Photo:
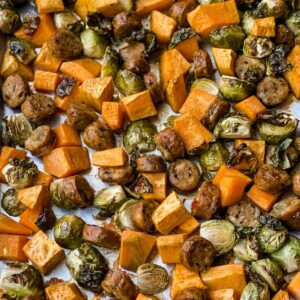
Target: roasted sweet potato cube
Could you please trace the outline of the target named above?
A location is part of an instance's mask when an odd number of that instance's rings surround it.
[[[179,198],[177,194],[173,192],[164,200],[154,212],[152,216],[153,223],[158,231],[163,234],[167,234],[175,228],[183,223],[188,219],[189,219],[190,215]]]
[[[299,65],[295,65],[292,69],[285,72],[284,75],[285,78],[289,84],[296,98],[299,99],[300,97],[300,67]]]
[[[177,76],[170,80],[167,86],[166,91],[166,99],[169,104],[173,110],[175,112],[179,112],[180,109],[185,102],[186,98],[187,98],[187,94],[185,82],[183,75]]]
[[[269,17],[263,18],[258,18],[253,20],[253,24],[251,29],[250,32],[251,35],[263,37],[274,37],[276,33],[276,30],[275,17],[273,16]]]
[[[124,112],[122,106],[119,102],[103,102],[102,107],[102,115],[103,119],[108,126],[113,130],[119,130],[123,128],[124,118]]]
[[[36,222],[41,212],[41,207],[37,207],[37,208],[33,210],[31,209],[26,209],[20,216],[20,218],[19,223],[29,228],[35,233],[39,231],[40,229],[36,224]]]
[[[38,172],[38,173],[35,177],[33,181],[33,186],[42,185],[49,187],[51,183],[52,181],[53,183],[53,177],[50,175],[42,172]]]
[[[217,290],[211,291],[209,292],[211,299],[212,300],[237,300],[239,299],[234,289],[219,289],[221,290]]]
[[[35,61],[34,62],[34,66],[39,69],[51,72],[57,72],[62,62],[62,60],[57,58],[50,53],[47,43],[44,43],[43,47],[42,48]]]
[[[136,299],[137,300],[154,300],[158,299],[153,296],[149,295],[145,295],[141,293],[139,293]]]
[[[273,300],[288,300],[290,299],[289,296],[288,292],[283,290],[279,290],[276,294],[272,299]]]
[[[76,82],[69,94],[70,95],[68,95],[64,97],[63,98],[58,95],[55,96],[54,100],[55,106],[64,111],[66,111],[68,107],[70,104],[71,103],[75,102],[76,97],[78,96],[79,90],[80,85],[79,82]]]
[[[120,4],[119,0],[92,0],[94,1],[89,0],[88,2],[94,2],[93,5],[95,10],[100,13],[107,17],[113,17],[117,14],[122,11],[122,8]]]
[[[36,0],[36,2],[37,8],[39,13],[52,13],[59,12],[64,10],[64,4],[62,0]]]
[[[295,300],[299,300],[300,298],[300,272],[298,272],[288,285],[287,288],[287,289],[289,293]]]
[[[179,43],[175,48],[176,49],[190,62],[192,62],[194,57],[194,53],[198,51],[199,51],[199,47],[197,37],[195,36],[193,36]]]
[[[25,244],[29,241],[29,239],[25,237],[20,235],[0,234],[0,259],[3,260],[23,261],[27,261],[28,260],[26,256],[23,251],[23,248]]]
[[[49,238],[43,231],[38,231],[33,237],[24,247],[23,250],[25,254],[37,268],[42,274],[46,275],[54,269],[57,265],[65,256],[64,250],[54,241]]]
[[[34,74],[34,87],[36,90],[40,90],[48,92],[55,92],[55,91],[60,79],[59,75],[57,73],[39,70],[36,70]]]
[[[92,164],[96,166],[109,167],[114,167],[123,166],[127,163],[128,159],[128,155],[127,154],[122,147],[117,147],[115,148],[109,149],[107,150],[94,152],[92,155]]]
[[[85,298],[75,283],[65,282],[61,283],[59,283],[46,287],[45,291],[46,293],[47,299],[52,300],[84,300]]]
[[[74,5],[74,10],[79,16],[83,21],[86,21],[86,18],[89,12],[87,1],[89,0],[77,0]]]
[[[143,173],[143,176],[146,177],[151,184],[153,188],[153,192],[151,193],[146,193],[141,196],[146,200],[155,200],[160,202],[164,200],[166,198],[167,190],[167,174],[165,173]]]
[[[18,191],[18,201],[22,202],[24,205],[31,209],[35,209],[39,207],[49,207],[50,205],[50,193],[48,188],[44,185],[38,185],[23,189],[22,189]]]
[[[236,52],[231,49],[213,48],[212,47],[212,52],[217,68],[221,75],[234,76],[235,76],[235,61],[237,56]]]
[[[25,235],[31,235],[33,231],[30,229],[15,221],[9,217],[1,213],[0,214],[0,233],[6,234]]]
[[[200,223],[192,216],[188,219],[183,223],[176,228],[175,229],[174,231],[177,233],[183,233],[189,235],[193,234],[194,232],[200,228]]]
[[[136,0],[136,12],[140,15],[145,15],[153,11],[154,10],[162,10],[167,8],[172,5],[173,1],[174,0]]]
[[[80,147],[81,145],[81,140],[79,135],[76,129],[66,123],[62,123],[64,124],[61,124],[57,127],[54,130],[56,134],[56,143],[55,147],[57,148],[62,147]]]

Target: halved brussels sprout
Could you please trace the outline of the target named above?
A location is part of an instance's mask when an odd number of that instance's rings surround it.
[[[101,283],[104,279],[106,274],[108,271],[108,265],[106,260],[104,256],[95,248],[83,242],[80,247],[76,249],[71,251],[67,256],[66,264],[72,276],[77,282],[80,286],[88,290],[98,293],[102,291]]]
[[[145,84],[142,78],[134,73],[128,70],[119,70],[116,76],[115,80],[115,84],[119,91],[126,96],[144,91],[146,89]]]
[[[286,240],[287,232],[285,229],[278,230],[274,230],[267,226],[262,226],[256,236],[258,243],[260,252],[269,253],[276,251],[282,247]]]
[[[210,94],[215,95],[217,96],[219,92],[219,86],[213,81],[209,79],[205,78],[201,78],[196,80],[192,83],[191,90],[196,89],[198,89],[206,92]]]
[[[98,35],[96,32],[91,29],[87,29],[82,32],[80,36],[81,42],[83,46],[83,51],[84,55],[93,58],[101,58],[104,56],[105,50],[109,43],[106,37],[102,35]]]
[[[153,187],[149,180],[143,175],[141,174],[139,174],[132,184],[131,184],[129,188],[135,193],[142,195],[146,193],[153,193]]]
[[[270,258],[281,266],[285,272],[290,273],[294,272],[298,272],[300,269],[300,241],[297,237],[290,235],[289,235],[286,244],[278,250],[270,254]]]
[[[105,17],[100,13],[92,13],[87,16],[87,26],[91,29],[93,30],[100,35],[106,35],[110,36],[112,34],[113,28],[112,23],[110,19]]]
[[[244,139],[251,138],[251,129],[252,123],[250,119],[249,119],[244,115],[240,113],[235,113],[233,112],[228,114],[221,118],[217,124],[214,129],[214,135],[216,138],[233,139],[237,139],[241,138]]]
[[[16,190],[12,189],[8,189],[8,190],[4,192],[1,201],[1,206],[4,211],[11,216],[19,216],[26,210],[26,206],[22,203],[18,201],[18,193]]]
[[[53,204],[60,208],[65,209],[70,209],[78,207],[82,208],[91,205],[94,198],[94,191],[91,187],[88,182],[84,177],[79,175],[76,175],[56,180],[50,184],[50,191],[51,197]]]
[[[262,58],[269,56],[271,54],[274,47],[275,46],[271,39],[266,37],[258,37],[250,35],[244,40],[243,53],[246,55],[251,57]]]
[[[283,283],[283,273],[279,265],[276,263],[267,258],[263,259],[261,259],[252,263],[251,266],[251,270],[262,278],[269,286],[272,291],[275,292],[280,288]]]
[[[272,54],[269,55],[266,62],[267,68],[267,72],[265,73],[269,76],[273,76],[281,74],[291,69],[292,66],[286,57],[288,53],[289,53],[291,49],[289,45],[280,45],[275,47]]]
[[[221,48],[231,49],[235,51],[237,51],[242,48],[244,40],[245,40],[246,36],[241,27],[237,25],[229,25],[231,26],[226,26],[220,27],[212,31],[209,36],[209,43],[210,43],[212,47]]]
[[[1,126],[1,130],[2,140],[3,140],[5,145],[12,143],[13,145],[24,146],[25,142],[27,139],[31,134],[35,127],[36,126],[32,125],[22,113],[17,113],[19,114],[14,114],[10,116],[5,117],[2,122]]]
[[[300,32],[300,10],[298,10],[291,12],[291,14],[289,16],[285,21],[285,23],[288,27],[293,33],[296,37]]]
[[[295,131],[298,125],[298,120],[292,115],[288,113],[281,111],[276,111],[272,110],[274,111],[269,111],[263,114],[258,115],[258,131],[262,139],[266,141],[269,144],[277,144],[281,142],[292,135]]]
[[[42,275],[31,265],[25,263],[17,262],[7,264],[8,268],[1,270],[0,277],[0,287],[9,297],[9,299],[22,299],[25,297],[33,296],[34,297],[42,297],[44,293],[44,284]]]
[[[28,64],[34,60],[37,55],[34,48],[29,42],[22,40],[14,40],[9,43],[9,47],[10,53],[11,54],[17,58],[20,62],[24,64]]]
[[[12,34],[19,26],[20,28],[21,22],[20,17],[17,11],[12,10],[14,9],[7,8],[3,8],[5,9],[0,9],[0,31],[4,34]]]
[[[218,170],[222,164],[226,163],[229,157],[229,153],[226,147],[221,143],[216,142],[211,144],[210,145],[208,149],[200,155],[199,160],[200,165],[202,170],[204,174],[207,178],[211,178]]]
[[[174,32],[172,36],[171,40],[168,47],[171,49],[175,48],[178,44],[185,40],[190,38],[196,35],[196,32],[191,28],[183,28]]]
[[[74,215],[63,215],[57,222],[54,227],[54,237],[56,242],[61,246],[68,249],[74,249],[78,248],[81,244],[82,242],[82,238],[83,230],[85,223],[82,219]]]
[[[130,201],[125,202],[116,213],[114,216],[114,222],[117,227],[122,231],[125,230],[132,230],[137,231],[137,229],[132,219],[132,209],[134,206],[134,205],[139,203],[139,200],[128,200]]]
[[[288,7],[285,0],[262,0],[258,5],[254,13],[257,18],[262,18],[274,16],[276,18],[282,17],[285,16],[288,11]]]
[[[218,255],[225,253],[229,251],[233,248],[236,241],[236,236],[235,229],[234,225],[230,222],[225,220],[211,220],[205,222],[201,224],[200,232],[200,236],[203,237],[212,243]]]
[[[35,225],[41,230],[45,232],[52,229],[54,226],[56,222],[56,217],[52,209],[44,207],[41,211],[38,217],[35,222]]]
[[[28,35],[33,35],[36,31],[40,23],[40,18],[38,15],[31,13],[27,13],[22,17],[22,21],[24,29],[24,33]]]
[[[9,186],[15,189],[22,189],[31,186],[34,179],[34,178],[38,172],[38,169],[36,165],[32,160],[28,158],[20,159],[14,158],[9,161],[8,165],[5,166],[2,171]]]
[[[95,197],[94,202],[94,206],[99,209],[100,209],[99,215],[102,217],[109,217],[113,215],[122,205],[122,204],[128,200],[124,190],[121,185],[115,185],[104,189],[99,192]]]
[[[297,150],[293,147],[293,140],[289,138],[285,140],[279,145],[269,145],[267,149],[266,159],[266,163],[274,165],[275,167],[279,167],[282,169],[289,169],[293,167],[297,163],[298,159],[298,154]]]
[[[258,252],[258,248],[257,241],[254,236],[247,236],[247,238],[241,239],[237,242],[233,248],[234,253],[237,258],[243,261],[248,262],[254,261],[258,260],[258,256],[259,256]]]
[[[248,96],[252,95],[255,89],[255,85],[252,83],[235,77],[222,75],[220,83],[220,92],[225,99],[236,102],[244,99],[250,97]]]
[[[241,23],[242,23],[242,27],[244,32],[248,35],[250,35],[251,30],[253,26],[255,18],[253,12],[254,11],[247,10],[243,15]]]
[[[290,219],[299,211],[300,211],[300,198],[293,196],[289,196],[291,197],[285,197],[279,201],[274,204],[271,211],[270,212],[270,216],[277,218],[284,221],[288,221]]]
[[[69,29],[69,26],[72,25],[78,21],[78,19],[76,15],[73,12],[69,11],[62,11],[64,12],[59,12],[54,14],[54,19],[55,27],[58,29]]]
[[[266,283],[262,282],[259,283],[250,281],[244,289],[241,296],[240,300],[270,300],[270,294],[268,286]]]
[[[140,120],[131,123],[127,128],[124,134],[123,139],[123,143],[125,148],[128,153],[132,153],[133,151],[137,150],[142,153],[155,150],[156,146],[154,140],[154,136],[157,132],[156,128],[154,124],[147,120]]]
[[[101,77],[106,77],[110,76],[114,79],[117,74],[119,69],[119,58],[118,54],[112,47],[108,46],[106,48],[102,62]]]

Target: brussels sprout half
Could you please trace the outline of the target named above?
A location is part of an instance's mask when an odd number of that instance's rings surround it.
[[[252,95],[255,89],[255,85],[252,83],[235,77],[227,76],[223,76],[221,77],[220,86],[220,92],[223,96],[225,99],[236,102],[240,101]]]
[[[211,220],[205,222],[201,224],[200,232],[200,236],[206,239],[212,243],[218,255],[225,253],[229,251],[233,248],[236,241],[236,236],[235,229],[234,225],[230,222],[225,220]]]
[[[119,58],[118,54],[113,48],[108,46],[106,48],[102,62],[101,77],[106,77],[110,76],[113,78],[115,78],[118,72],[119,68]]]
[[[11,216],[15,216],[13,217],[19,216],[25,211],[26,207],[24,204],[18,201],[18,193],[16,190],[12,189],[8,189],[8,190],[4,192],[1,201],[1,206],[4,211]]]
[[[201,78],[194,81],[191,86],[191,90],[196,89],[198,89],[209,93],[217,96],[219,92],[219,86],[213,81],[209,79],[205,78]]]
[[[257,260],[259,255],[257,249],[258,251],[257,242],[254,236],[247,236],[247,238],[243,239],[241,239],[237,242],[233,248],[234,253],[237,258],[243,261],[248,262],[255,261]]]
[[[142,153],[155,150],[156,146],[154,142],[154,136],[157,132],[156,128],[154,124],[147,120],[140,120],[131,123],[127,128],[124,134],[123,139],[123,143],[125,148],[128,153],[132,153],[133,151],[137,150]]]
[[[94,206],[99,209],[100,209],[99,215],[103,217],[109,217],[113,215],[122,205],[122,204],[128,200],[125,192],[122,186],[118,185],[114,185],[104,189],[99,192],[95,197],[94,202]]]
[[[4,9],[0,9],[0,31],[4,34],[12,34],[21,24],[20,16],[19,16],[18,12],[14,11],[13,9],[5,8]]]
[[[286,3],[285,0],[262,0],[258,5],[255,11],[254,12],[256,17],[258,18],[262,18],[274,16],[276,18],[278,18],[284,16],[288,12],[288,8]]]
[[[289,235],[285,244],[285,245],[278,250],[270,254],[270,258],[281,266],[285,272],[290,273],[294,272],[298,272],[300,269],[300,240],[296,237]]]
[[[231,26],[226,26],[220,27],[211,32],[209,36],[209,43],[210,43],[212,47],[221,48],[231,49],[235,51],[237,51],[242,48],[244,40],[245,40],[246,36],[242,29],[242,27],[235,25],[229,25]]]
[[[293,11],[286,20],[285,23],[288,27],[293,33],[296,37],[300,32],[300,10],[295,10],[297,11]]]
[[[243,53],[246,55],[251,57],[262,58],[269,56],[271,54],[274,47],[275,46],[271,39],[266,37],[258,37],[250,35],[244,40]]]
[[[262,139],[266,141],[269,144],[277,144],[281,142],[292,135],[295,131],[298,125],[298,120],[292,115],[288,113],[281,111],[268,111],[268,112],[258,115],[258,131]]]
[[[262,282],[259,283],[250,281],[244,289],[241,296],[240,300],[270,300],[270,294],[268,286],[266,283]]]
[[[9,43],[9,47],[10,53],[11,54],[17,58],[20,62],[24,64],[28,64],[34,60],[37,55],[34,48],[29,42],[22,40],[14,40]]]
[[[59,12],[54,14],[54,19],[55,27],[58,29],[69,29],[69,26],[72,25],[78,21],[78,19],[74,13],[70,11],[62,11],[64,12]]]
[[[77,248],[81,245],[82,241],[82,237],[83,229],[85,222],[80,218],[74,215],[63,215],[57,222],[54,227],[54,237],[56,242],[61,246],[68,249],[73,249]]]
[[[80,286],[88,290],[98,293],[102,291],[101,283],[105,277],[105,276],[108,271],[108,265],[106,260],[104,256],[95,248],[83,242],[80,247],[76,249],[71,251],[67,256],[66,264],[72,276],[77,282]]]
[[[238,113],[229,113],[220,119],[218,123],[216,125],[214,129],[214,136],[217,138],[231,139],[235,139],[244,138],[244,139],[251,138],[251,128],[252,124],[251,120],[246,117],[245,115]]]
[[[253,12],[253,11],[248,10],[243,14],[242,21],[241,20],[243,31],[248,35],[250,35],[251,30],[253,26],[255,18]]]
[[[7,269],[2,269],[0,276],[0,288],[12,299],[22,299],[25,297],[32,296],[41,297],[44,293],[44,284],[42,275],[36,270],[33,266],[26,263],[9,263]]]

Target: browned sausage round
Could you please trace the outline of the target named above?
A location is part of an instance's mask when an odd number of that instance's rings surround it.
[[[90,225],[86,225],[88,224],[84,225],[83,234],[83,240],[84,240],[97,246],[106,248],[111,249],[119,249],[120,245],[120,236],[117,232],[113,227],[114,226],[106,225],[102,226]]]
[[[158,203],[154,201],[148,200],[144,200],[146,201],[140,201],[131,208],[131,218],[135,227],[139,230],[146,232],[153,232],[154,227],[152,219],[152,215],[154,211],[158,206]]]
[[[290,46],[291,47],[293,47],[295,43],[294,36],[290,29],[286,26],[282,24],[279,24],[276,26],[276,30],[275,43],[279,45],[282,44],[286,44]]]
[[[183,244],[181,248],[180,255],[180,260],[183,265],[188,268],[195,271],[200,272],[210,267],[214,259],[215,255],[215,251],[213,246],[211,242],[199,236],[192,236],[186,240]]]
[[[12,108],[16,108],[20,106],[26,99],[30,92],[30,89],[28,83],[18,74],[14,74],[9,76],[5,79],[5,80],[2,87],[2,98],[4,102],[8,107]]]
[[[81,54],[83,48],[80,39],[72,32],[66,29],[60,29],[56,31],[56,32],[50,39],[47,44],[50,52],[54,56],[60,59],[65,60],[71,60],[77,57]]]
[[[159,102],[164,101],[165,97],[161,86],[156,77],[154,73],[151,71],[144,75],[144,80],[147,90],[149,90],[149,94],[150,93],[154,103],[158,103]]]
[[[146,49],[144,44],[139,42],[135,42],[131,41],[130,43],[119,46],[121,47],[119,53],[123,61],[131,60],[135,58],[136,57],[144,57]]]
[[[212,183],[212,181],[207,181],[203,182],[196,195],[193,201],[192,206],[192,213],[196,216],[202,218],[206,220],[210,219],[217,211],[220,207],[220,192],[219,188]]]
[[[135,57],[135,58],[128,60],[125,61],[123,65],[123,69],[125,69],[137,74],[138,75],[142,75],[150,71],[150,66],[149,64],[144,57]]]
[[[56,107],[55,106],[54,101],[49,97],[43,94],[39,93],[36,93],[29,96],[27,96],[25,101],[21,106],[22,113],[23,113],[26,118],[30,121],[35,122],[39,122],[44,120],[52,116],[55,112]]]
[[[86,145],[90,148],[94,150],[101,151],[113,148],[115,144],[115,142],[113,134],[110,130],[98,122],[94,122],[90,124],[84,129],[83,136],[83,140]]]
[[[25,148],[33,154],[31,155],[38,156],[42,156],[47,154],[54,148],[56,141],[56,135],[55,133],[50,126],[46,125],[44,125],[36,128],[25,142]]]
[[[185,159],[180,159],[173,162],[171,163],[169,167],[169,173],[168,171],[169,180],[171,184],[177,191],[185,193],[192,192],[198,187],[200,180],[201,175],[199,170],[195,163],[189,160]]]
[[[177,293],[174,300],[209,300],[211,299],[208,292],[204,289],[196,288],[197,287],[192,287],[183,290]]]
[[[176,160],[178,158],[184,157],[185,151],[184,145],[182,140],[180,136],[178,135],[174,129],[170,128],[167,128],[154,135],[154,140],[156,144],[158,150],[162,153],[163,157],[167,160],[172,161]]]
[[[116,298],[117,299],[127,300],[131,300],[136,299],[138,292],[137,288],[132,281],[128,274],[116,268],[114,268],[108,272],[105,278],[102,282],[101,284],[103,289],[110,295]]]
[[[170,7],[169,12],[170,17],[171,17],[177,21],[178,25],[182,26],[186,24],[187,22],[187,15],[196,5],[196,1],[194,0],[181,0],[183,1],[178,1],[176,2]]]
[[[269,107],[278,105],[282,103],[287,97],[289,93],[289,88],[288,84],[284,78],[280,77],[271,77],[267,76],[262,80],[258,83],[256,93],[257,97],[260,98],[264,105],[269,106]]]
[[[285,222],[291,230],[300,230],[300,211],[297,212],[297,213],[287,220]]]
[[[94,110],[88,106],[84,104],[78,104],[72,103],[68,106],[67,111],[67,113],[66,111],[68,124],[78,130],[82,130],[94,121],[98,120],[97,119],[97,116]]]
[[[118,13],[114,18],[112,22],[112,24],[114,28],[114,34],[119,37],[122,38],[130,35],[132,32],[142,28],[142,24],[141,21],[136,13],[123,11],[123,12]]]
[[[157,155],[152,154],[150,155],[145,155],[136,159],[136,168],[138,172],[143,173],[161,173],[166,171],[166,167],[165,162],[163,158]]]
[[[193,59],[194,63],[194,74],[196,78],[208,77],[209,78],[211,77],[213,73],[213,69],[211,60],[209,55],[207,51],[203,49],[201,49],[195,52],[194,53]]]
[[[292,183],[291,179],[288,173],[285,171],[275,167],[269,164],[265,164],[261,167],[260,167],[256,174],[254,178],[254,181],[258,188],[264,191],[274,194],[280,193],[281,192]]]
[[[300,196],[300,172],[298,173],[296,173],[293,177],[293,192],[295,195]]]
[[[133,169],[128,164],[127,166],[113,167],[100,167],[98,170],[98,175],[101,180],[106,183],[111,184],[116,184],[123,185],[131,181],[133,177]]]

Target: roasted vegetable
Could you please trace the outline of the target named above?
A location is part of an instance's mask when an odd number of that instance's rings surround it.
[[[31,265],[24,263],[9,263],[7,269],[2,269],[0,277],[0,287],[4,292],[6,294],[13,299],[16,299],[30,296],[35,297],[42,297],[44,293],[44,285],[43,278],[39,272]]]
[[[243,261],[248,262],[255,261],[257,260],[259,255],[258,252],[258,245],[256,238],[252,236],[248,236],[247,238],[241,239],[237,242],[233,248],[234,254],[237,258]]]
[[[99,209],[100,209],[99,215],[103,217],[107,217],[111,216],[121,207],[123,203],[127,201],[127,197],[121,185],[116,185],[104,189],[99,192],[95,197],[94,202],[94,206]]]
[[[255,85],[250,82],[236,78],[236,77],[227,76],[223,76],[221,77],[220,86],[220,92],[223,96],[224,98],[228,100],[237,102],[242,100],[248,97],[252,94],[255,89]]]
[[[78,207],[85,207],[89,206],[92,202],[94,197],[94,191],[91,187],[86,179],[79,175],[69,177],[60,179],[59,179],[51,183],[50,188],[50,192],[52,201],[57,207],[65,209],[70,209]]]
[[[116,76],[115,81],[116,86],[121,93],[127,96],[141,92],[146,89],[144,82],[141,77],[130,71],[126,70],[119,70]]]
[[[21,24],[21,22],[20,17],[18,13],[12,9],[8,8],[2,8],[4,9],[0,9],[0,31],[4,34],[12,34]]]
[[[54,14],[54,19],[55,27],[58,29],[69,29],[70,27],[71,26],[78,22],[78,18],[77,17],[73,12],[69,11],[62,11],[64,12],[59,12]]]
[[[82,238],[83,230],[85,223],[82,219],[74,215],[63,215],[57,222],[54,227],[54,237],[56,242],[61,246],[68,249],[74,249],[78,248],[81,244],[82,242]]]
[[[174,32],[172,36],[171,40],[168,47],[170,48],[168,49],[172,49],[175,47],[183,41],[192,37],[196,35],[196,32],[191,28],[183,28]],[[188,2],[187,0],[186,2]]]
[[[143,294],[150,295],[159,293],[165,290],[167,287],[169,283],[169,276],[166,270],[162,267],[158,265],[151,263],[147,263],[139,266],[137,270],[137,285],[139,289]]]
[[[45,232],[52,229],[54,226],[56,222],[56,217],[52,209],[51,208],[43,207],[40,212],[36,220],[35,221],[35,225],[41,230]]]
[[[246,36],[241,27],[236,25],[232,25],[230,26],[226,26],[220,27],[211,32],[209,36],[209,41],[212,47],[220,48],[233,49],[231,50],[237,51],[241,49],[243,45],[244,40]]]
[[[4,192],[1,201],[1,206],[4,211],[11,216],[19,216],[25,211],[26,207],[24,204],[18,201],[18,193],[16,190],[12,189],[8,189],[8,190]]]
[[[101,35],[109,35],[112,33],[113,27],[110,19],[109,19],[105,17],[100,13],[92,13],[87,16],[87,23],[88,27],[96,32]]]
[[[283,0],[261,0],[254,12],[255,16],[259,18],[270,17],[268,16],[273,16],[277,18],[284,16],[288,11],[287,5],[285,1]]]
[[[292,67],[291,63],[290,63],[286,57],[289,52],[291,47],[287,45],[279,45],[274,48],[273,52],[267,59],[267,75],[270,76],[275,76],[283,73],[291,69]]]
[[[123,166],[109,167],[99,167],[98,172],[98,177],[104,182],[110,184],[124,185],[130,182],[133,178],[133,170],[131,166],[127,164]]]
[[[214,132],[215,137],[217,138],[232,139],[243,138],[248,139],[246,138],[251,138],[251,131],[252,122],[245,115],[238,113],[230,113],[221,118],[215,127]]]
[[[133,221],[132,214],[132,210],[135,205],[139,203],[139,201],[137,200],[129,200],[122,204],[122,205],[116,213],[115,212],[114,218],[114,222],[118,228],[122,231],[126,230],[130,230],[137,231],[137,227],[135,225]]]
[[[11,54],[16,57],[19,61],[25,64],[29,64],[36,57],[36,53],[33,46],[28,42],[27,41],[19,40],[14,40],[9,43],[9,47],[10,53]]]
[[[269,289],[267,284],[263,282],[256,282],[250,281],[244,289],[240,299],[243,300],[269,300],[270,298],[270,294]]]
[[[281,111],[269,111],[265,113],[258,115],[258,131],[262,139],[264,139],[267,143],[272,144],[277,144],[281,142],[292,135],[295,131],[298,125],[298,121],[295,117],[288,113]]]
[[[123,38],[127,36],[130,36],[133,32],[137,31],[142,28],[142,24],[141,21],[135,12],[128,12],[123,11],[116,15],[113,19],[112,23],[114,30],[114,35],[119,38]]]
[[[150,121],[146,120],[139,120],[141,121],[132,122],[127,128],[124,134],[123,139],[123,143],[125,148],[128,153],[132,153],[132,152],[137,150],[141,153],[151,151],[155,149],[154,136],[156,133],[156,127]]]
[[[289,16],[285,21],[285,22],[288,27],[296,37],[300,32],[300,10],[298,10],[291,12],[291,14]]]
[[[9,161],[8,165],[5,166],[2,171],[8,184],[13,188],[16,189],[20,189],[25,188],[31,186],[32,183],[36,174],[38,173],[38,169],[36,165],[32,160],[28,158],[20,159],[14,158]]]
[[[117,52],[111,47],[107,46],[105,50],[105,51],[102,62],[101,77],[106,77],[110,76],[113,78],[115,78],[118,72],[119,68],[119,57]]]
[[[210,94],[215,95],[217,96],[219,92],[219,86],[213,81],[209,79],[205,78],[201,78],[194,81],[191,86],[191,90],[196,89],[198,89],[206,92]]]
[[[72,251],[67,255],[67,259],[66,263],[69,270],[72,276],[80,286],[91,291],[96,292],[102,292],[101,284],[108,270],[108,266],[106,260],[99,251],[95,248],[83,242],[80,247]]]
[[[269,56],[272,52],[274,45],[271,39],[266,37],[258,37],[249,35],[244,41],[243,52],[246,55],[252,57],[259,58],[263,58]]]
[[[218,255],[225,253],[232,249],[236,241],[236,237],[235,228],[229,221],[223,220],[210,220],[212,221],[207,221],[201,224],[200,232],[200,236],[206,239],[211,242],[215,250]]]
[[[105,55],[105,50],[109,43],[105,36],[101,35],[99,35],[94,31],[91,29],[87,29],[82,32],[80,36],[81,42],[83,46],[83,52],[85,56],[93,58],[101,58]]]

